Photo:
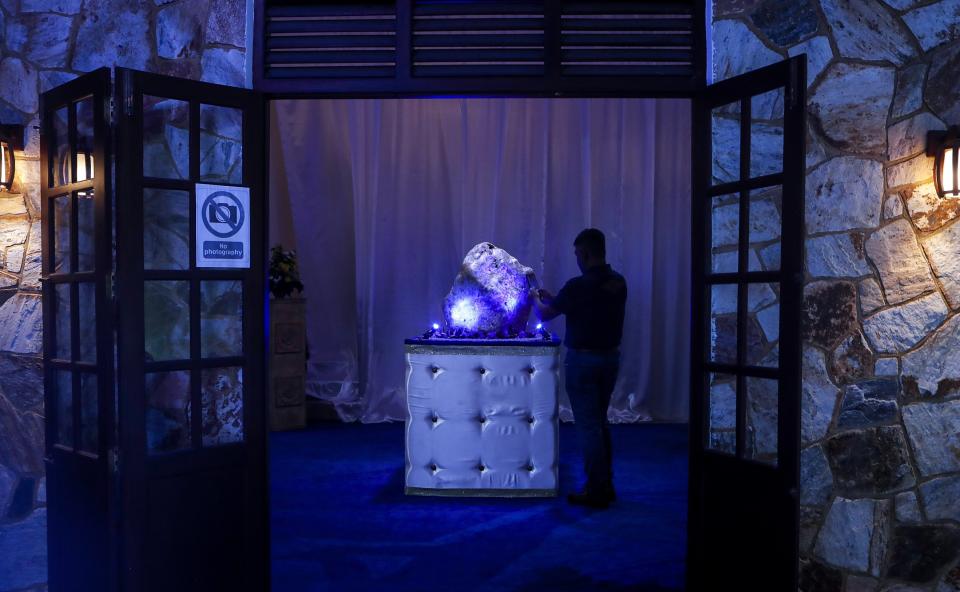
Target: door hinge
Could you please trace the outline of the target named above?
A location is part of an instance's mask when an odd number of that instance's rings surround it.
[[[123,71],[124,82],[123,86],[124,90],[124,104],[125,113],[128,117],[133,115],[133,93],[131,72],[128,69]]]
[[[110,97],[107,102],[107,109],[108,125],[112,127],[116,125],[116,110],[115,99],[112,97]]]
[[[790,66],[790,80],[787,86],[789,87],[788,103],[788,109],[791,110],[804,107],[803,105],[799,105],[800,84],[806,84],[806,79],[801,79],[798,72],[799,66],[797,61],[791,61]]]

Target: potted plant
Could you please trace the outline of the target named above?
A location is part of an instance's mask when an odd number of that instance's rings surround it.
[[[306,375],[305,300],[302,296],[304,287],[300,279],[295,250],[284,250],[279,244],[271,248],[269,268],[270,310],[270,355],[269,414],[271,430],[284,430],[301,428],[306,425],[305,388]]]

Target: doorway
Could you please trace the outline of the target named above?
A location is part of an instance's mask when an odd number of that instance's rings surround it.
[[[516,590],[543,587],[584,590],[603,585],[682,590],[685,552],[689,322],[690,100],[678,99],[406,98],[272,101],[271,108],[271,244],[296,249],[307,306],[307,390],[313,414],[336,420],[312,423],[306,432],[271,434],[272,538],[275,589],[299,590],[319,582],[333,589],[417,588],[426,569],[445,587]],[[583,484],[573,426],[561,426],[560,498],[547,500],[414,498],[403,496],[403,427],[406,412],[403,342],[435,323],[464,255],[476,242],[491,241],[533,268],[544,286],[554,291],[578,273],[573,256],[573,237],[588,225],[606,232],[608,261],[627,278],[629,295],[620,374],[611,411],[618,501],[605,513],[578,512],[562,499]],[[572,418],[562,388],[561,418]],[[553,321],[548,330],[562,336],[564,324]],[[336,519],[343,511],[356,518],[347,523]]]
[[[145,583],[163,588],[173,581],[183,588],[219,581],[225,570],[237,581],[267,582],[265,463],[267,444],[262,365],[265,294],[266,216],[262,164],[264,103],[257,93],[118,69],[87,75],[43,95],[44,208],[62,207],[60,215],[44,216],[49,230],[43,249],[45,327],[65,327],[59,335],[80,335],[83,282],[96,286],[94,329],[84,334],[102,358],[117,348],[119,380],[106,362],[88,363],[76,344],[56,350],[57,329],[45,337],[46,407],[57,412],[48,423],[50,535],[63,544],[84,536],[89,554],[105,560],[85,562],[51,559],[51,589],[69,589],[78,582],[107,581],[107,589],[143,589]],[[802,243],[804,59],[796,58],[710,87],[698,94],[693,106],[692,199],[693,326],[690,353],[692,384],[690,405],[688,585],[695,589],[700,575],[735,583],[748,575],[758,582],[795,582],[800,377],[797,332]],[[214,116],[203,123],[204,105],[242,110],[242,149],[227,162],[243,161],[242,181],[251,191],[253,267],[244,271],[200,270],[188,254],[185,268],[151,269],[144,246],[151,223],[186,223],[191,250],[200,216],[188,206],[198,183],[203,183],[203,135],[224,121]],[[242,281],[243,356],[205,355],[203,283]],[[242,394],[243,440],[209,440],[205,422],[209,414],[188,414],[189,409],[220,408],[204,397],[203,375],[206,370],[241,365],[249,370]],[[781,346],[776,369],[752,363],[742,322],[750,317],[750,285],[765,283],[779,289]],[[751,269],[753,190],[781,187],[779,269]],[[773,152],[780,171],[753,170],[754,136],[753,98],[782,88],[782,152]],[[739,203],[735,256],[736,270],[714,269],[713,225],[715,196]],[[731,438],[711,438],[715,394],[706,379],[717,372],[733,376],[733,449],[712,449],[714,441],[728,447]],[[732,179],[715,181],[712,147],[724,125],[711,118],[717,109],[721,118],[738,120],[739,160]],[[172,394],[181,404],[172,423],[182,437],[153,439],[171,432],[171,422],[149,423],[148,407],[169,403],[168,397],[147,397],[149,375],[186,375],[189,380],[152,390]],[[81,214],[93,188],[94,222],[115,231],[95,233],[93,251],[102,255],[92,270],[73,273],[81,255]],[[146,175],[151,129],[147,112],[162,112],[159,138],[168,147],[158,157],[187,154],[188,169],[174,167]],[[96,166],[93,178],[81,179],[79,112],[89,96],[95,96],[93,144]],[[776,419],[775,456],[757,455],[756,441],[748,437],[758,405]],[[189,194],[175,214],[151,221],[142,205],[149,190]],[[179,317],[146,306],[151,281],[158,287],[183,286]],[[714,286],[737,286],[735,324],[719,324],[711,293]],[[756,568],[753,555],[726,546],[720,555],[708,553],[737,530],[770,560]],[[82,436],[84,425],[96,425],[95,454],[86,457],[82,437],[59,442],[59,417]],[[69,502],[69,493],[81,489],[113,492],[97,513]],[[65,107],[67,158],[46,143],[56,136],[56,113]],[[750,398],[751,378],[777,382],[776,397]],[[710,358],[723,342],[736,344],[736,361]],[[102,190],[108,164],[117,168],[117,192]],[[60,452],[82,458],[84,471],[71,471],[71,462],[55,463]],[[183,355],[148,359],[151,343]],[[96,398],[83,394],[84,376],[96,374]],[[224,185],[234,185],[229,166],[212,171]],[[188,327],[190,333],[148,330],[152,324]],[[429,524],[433,511],[424,511],[415,525]],[[84,400],[95,401],[93,415],[84,416]],[[327,440],[327,449],[343,444],[335,436]],[[350,516],[335,516],[349,528]],[[108,223],[116,206],[116,228]],[[112,95],[118,112],[108,111]],[[70,377],[58,383],[56,371]],[[760,505],[744,493],[761,496]],[[68,171],[55,182],[54,171]],[[99,313],[106,304],[114,314]]]

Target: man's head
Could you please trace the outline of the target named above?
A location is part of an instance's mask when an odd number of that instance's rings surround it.
[[[579,233],[574,241],[575,253],[579,269],[583,272],[592,267],[606,264],[605,239],[604,235],[600,230],[593,228],[588,228]]]

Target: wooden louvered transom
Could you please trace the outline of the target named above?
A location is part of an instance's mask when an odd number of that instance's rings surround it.
[[[419,0],[414,4],[413,25],[413,76],[470,76],[515,75],[539,76],[544,74],[546,61],[544,2],[452,2],[440,0]]]
[[[393,77],[396,69],[396,50],[397,22],[394,2],[381,2],[347,3],[343,2],[290,4],[268,3],[266,14],[264,67],[266,76],[272,78]]]
[[[626,76],[669,75],[680,76],[693,74],[694,24],[692,4],[676,2],[585,2],[565,2],[561,20],[561,51],[562,73],[566,75],[611,75]]]
[[[257,84],[267,90],[291,89],[344,94],[354,91],[392,92],[489,90],[556,92],[584,89],[615,88],[614,80],[648,81],[661,90],[687,91],[703,84],[703,1],[693,0],[652,1],[632,0],[582,1],[564,0],[418,0],[330,2],[303,0],[258,0],[259,29]]]

